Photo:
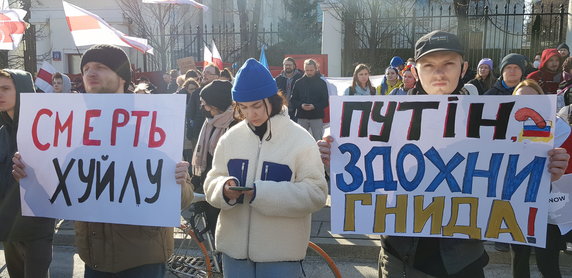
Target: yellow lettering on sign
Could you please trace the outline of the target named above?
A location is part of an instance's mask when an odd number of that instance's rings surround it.
[[[433,197],[433,201],[424,209],[424,195],[414,196],[414,233],[421,233],[428,220],[431,219],[431,223],[430,234],[441,234],[441,231],[443,219],[443,212],[445,205],[445,197]]]
[[[372,194],[345,194],[345,210],[344,227],[344,231],[355,231],[355,210],[356,202],[360,201],[362,205],[372,205]]]
[[[375,214],[374,229],[373,233],[384,233],[386,230],[386,216],[389,214],[395,214],[395,233],[406,233],[407,202],[407,198],[409,197],[405,194],[397,195],[397,201],[395,207],[387,208],[387,199],[388,195],[384,194],[380,194],[376,196],[376,205]]]
[[[481,239],[481,229],[477,227],[478,205],[479,199],[474,197],[452,197],[451,200],[451,217],[449,222],[443,229],[443,236],[451,236],[455,233],[466,234],[472,239]],[[459,216],[459,205],[469,205],[470,210],[469,217],[469,225],[465,226],[457,225],[457,221]]]
[[[485,235],[488,238],[498,238],[500,233],[510,233],[510,234],[514,241],[522,242],[526,242],[525,238],[519,225],[518,224],[514,211],[509,201],[498,200],[494,200],[493,202],[488,224],[487,229]],[[501,228],[504,221],[507,228]]]

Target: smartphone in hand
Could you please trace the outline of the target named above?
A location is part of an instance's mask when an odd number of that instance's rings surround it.
[[[232,187],[228,187],[228,189],[236,191],[249,191],[255,189],[252,187],[248,187],[234,186],[230,186]]]

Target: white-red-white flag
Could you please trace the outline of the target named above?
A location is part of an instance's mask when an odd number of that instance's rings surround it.
[[[221,71],[223,68],[223,63],[222,58],[215,44],[214,39],[212,42],[212,61]]]
[[[208,11],[208,6],[204,5],[193,0],[144,0],[141,2],[145,3],[160,4],[177,4],[188,5],[192,5],[198,8],[203,9],[204,12]]]
[[[128,36],[114,28],[98,16],[81,8],[63,1],[64,10],[66,15],[66,19],[74,40],[76,46],[92,45],[97,44],[110,44],[118,46],[132,47],[141,52],[153,54],[153,48],[149,46],[146,39]]]
[[[16,49],[22,39],[24,33],[26,28],[26,24],[23,19],[27,12],[21,9],[4,9],[0,11],[0,49],[5,50],[12,50]]]
[[[45,61],[44,61],[42,65],[37,74],[37,76],[35,82],[36,87],[40,89],[46,93],[52,93],[53,91],[52,81],[52,77],[57,71],[51,64]]]
[[[206,44],[204,46],[204,52],[203,61],[204,65],[202,66],[205,66],[213,61],[213,55],[209,49],[208,48]]]

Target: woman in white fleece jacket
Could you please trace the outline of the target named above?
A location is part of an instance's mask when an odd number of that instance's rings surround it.
[[[213,167],[208,174],[204,184],[207,201],[213,206],[221,209],[216,230],[216,248],[223,253],[224,276],[229,278],[236,277],[302,277],[300,261],[304,259],[309,239],[311,226],[311,214],[325,205],[327,194],[327,185],[319,152],[313,137],[303,128],[291,121],[283,104],[285,100],[278,93],[277,87],[268,70],[254,59],[248,59],[237,74],[232,92],[240,114],[245,120],[236,125],[221,137],[214,154]],[[233,187],[249,187],[253,190],[241,191],[233,189]]]

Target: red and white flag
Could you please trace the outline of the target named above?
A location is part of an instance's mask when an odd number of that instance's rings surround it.
[[[52,93],[53,91],[52,81],[52,77],[57,71],[51,64],[45,61],[44,61],[42,65],[37,74],[37,76],[35,82],[36,87],[40,89],[46,93]]]
[[[64,10],[66,15],[66,19],[74,40],[76,46],[92,45],[97,44],[110,44],[118,46],[132,47],[141,52],[153,54],[153,48],[149,46],[146,39],[128,36],[114,28],[98,16],[83,9],[63,1]]]
[[[5,50],[12,50],[16,49],[22,39],[24,33],[26,29],[26,24],[23,19],[27,12],[21,9],[5,9],[0,11],[0,49]]]
[[[177,4],[188,5],[192,5],[198,8],[203,9],[204,12],[208,11],[208,6],[204,5],[193,0],[144,0],[141,2],[145,3],[162,4]]]
[[[208,48],[206,44],[204,46],[204,52],[203,61],[204,65],[202,66],[205,66],[213,61],[213,55],[209,49]]]
[[[223,68],[223,63],[222,58],[215,44],[214,39],[212,42],[212,61],[221,71]]]

